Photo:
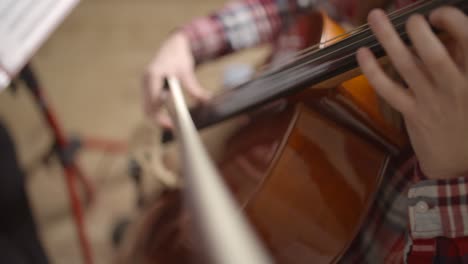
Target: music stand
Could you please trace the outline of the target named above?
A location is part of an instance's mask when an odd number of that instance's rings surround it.
[[[94,189],[92,184],[82,171],[76,162],[77,151],[82,148],[86,148],[115,153],[125,152],[128,147],[124,143],[106,140],[90,138],[71,138],[66,135],[53,110],[37,77],[29,64],[30,58],[51,33],[77,4],[79,0],[42,0],[38,1],[20,0],[5,0],[0,3],[0,52],[0,91],[14,83],[21,80],[32,94],[37,106],[53,135],[54,143],[49,152],[58,156],[63,169],[72,211],[84,263],[92,264],[93,260],[91,248],[85,230],[83,215],[83,207],[81,203],[75,180],[79,179],[85,192],[85,199],[87,203],[93,202],[94,196]]]

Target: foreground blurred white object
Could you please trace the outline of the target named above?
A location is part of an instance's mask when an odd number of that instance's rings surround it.
[[[183,161],[183,173],[186,183],[186,197],[190,212],[193,216],[205,250],[212,263],[221,264],[273,264],[266,251],[260,243],[250,225],[227,188],[203,146],[189,112],[183,96],[179,81],[173,77],[169,77],[166,82],[171,96],[167,103],[168,109],[176,126],[176,134],[180,143],[180,151]]]
[[[0,91],[7,87],[14,77],[29,60],[54,29],[59,25],[72,9],[77,4],[79,0],[0,0]]]

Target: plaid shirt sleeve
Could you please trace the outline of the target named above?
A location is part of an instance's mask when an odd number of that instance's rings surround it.
[[[416,166],[415,175],[420,181],[410,188],[408,194],[409,201],[408,208],[408,212],[410,228],[411,249],[407,259],[409,263],[466,263],[468,260],[468,201],[467,197],[468,189],[468,174],[464,177],[447,180],[429,180],[422,174],[418,166]]]
[[[330,13],[333,13],[336,18],[341,18],[345,20],[351,20],[355,13],[361,2],[357,0],[243,0],[229,2],[220,9],[207,16],[197,18],[182,28],[182,32],[188,37],[195,60],[198,63],[221,56],[225,54],[242,49],[273,41],[278,36],[281,31],[296,14],[309,11],[318,6],[325,9]],[[394,0],[395,7],[401,7],[415,1],[416,0]]]
[[[259,44],[270,42],[276,38],[283,27],[291,17],[302,10],[309,7],[308,1],[286,0],[244,0],[230,2],[217,11],[208,16],[197,18],[187,25],[182,30],[189,39],[193,55],[197,63],[210,59],[241,49],[255,46]],[[300,2],[304,2],[304,5],[299,5]]]

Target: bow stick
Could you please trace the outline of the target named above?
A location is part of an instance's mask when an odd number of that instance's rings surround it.
[[[179,140],[180,151],[183,163],[183,174],[185,178],[186,197],[190,213],[194,217],[196,226],[201,235],[202,241],[208,256],[212,263],[221,264],[269,264],[273,263],[263,246],[259,242],[248,222],[224,183],[201,141],[190,115],[182,93],[179,81],[173,77],[168,77],[165,81],[165,91],[169,90],[170,98],[165,102],[172,119],[176,126],[176,135]]]

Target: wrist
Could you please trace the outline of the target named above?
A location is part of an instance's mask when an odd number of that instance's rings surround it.
[[[423,177],[420,178],[439,180],[448,180],[468,176],[468,168],[465,166],[457,166],[435,169],[427,168],[421,164],[419,162],[416,168],[417,172]]]
[[[174,39],[174,40],[182,43],[186,45],[188,45],[189,42],[188,37],[183,30],[179,30],[172,32],[170,36],[170,39]]]
[[[191,44],[190,36],[183,30],[178,30],[173,32],[170,38],[173,42],[174,43],[191,57],[194,62],[196,58],[194,51],[193,53],[193,48]]]

